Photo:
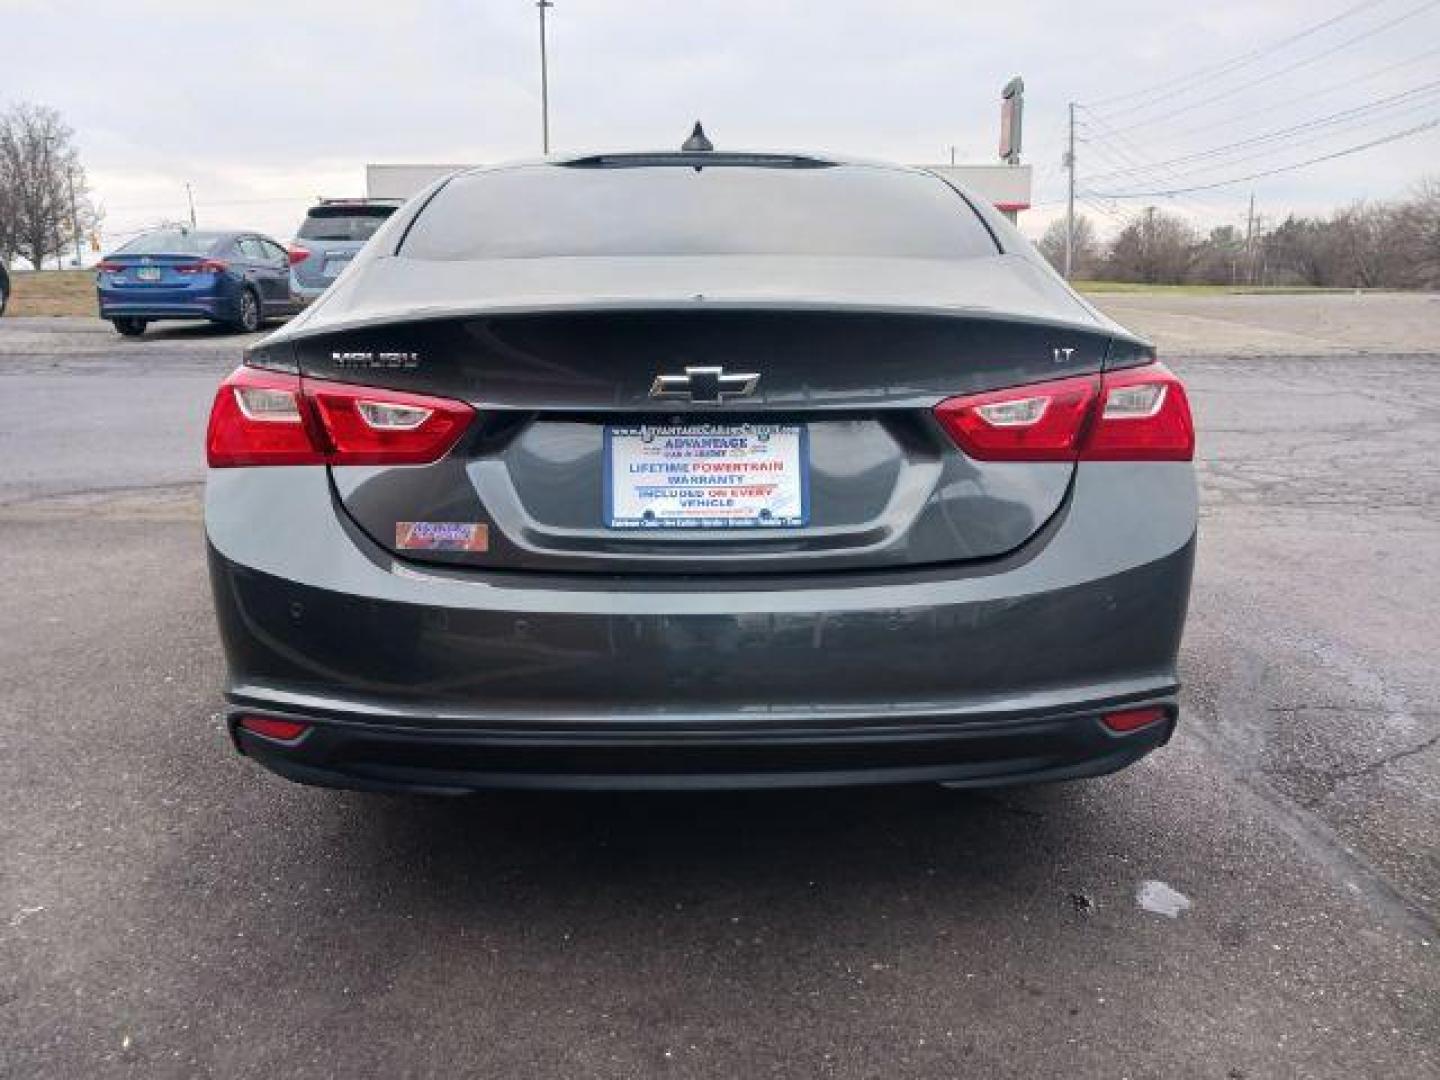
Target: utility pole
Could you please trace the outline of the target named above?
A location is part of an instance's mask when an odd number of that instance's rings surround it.
[[[190,226],[192,230],[197,228],[196,210],[193,195],[193,189],[190,182],[186,182],[185,185],[189,207]]]
[[[537,0],[536,5],[539,11],[541,76],[542,120],[542,151],[548,155],[550,147],[548,117],[548,77],[546,27],[546,10],[554,6],[551,0]]]
[[[1071,279],[1073,269],[1075,224],[1074,217],[1075,187],[1075,119],[1076,103],[1070,102],[1068,108],[1068,147],[1064,159],[1064,165],[1067,171],[1068,180],[1064,263],[1064,275],[1067,280]]]
[[[1247,284],[1254,285],[1254,270],[1253,243],[1255,223],[1255,201],[1253,190],[1250,195],[1247,217],[1247,224],[1245,244],[1245,253]]]
[[[74,233],[75,253],[75,264],[78,268],[82,263],[81,232],[73,178],[74,170],[73,165],[67,165],[67,183],[72,215],[72,228]]]

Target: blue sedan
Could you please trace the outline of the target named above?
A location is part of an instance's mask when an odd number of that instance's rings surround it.
[[[141,335],[149,322],[167,319],[203,319],[228,325],[242,332],[256,332],[266,318],[293,315],[300,307],[290,288],[291,253],[272,239],[253,233],[162,229],[140,235],[98,263],[97,286],[100,317],[111,321],[118,332],[129,337]]]

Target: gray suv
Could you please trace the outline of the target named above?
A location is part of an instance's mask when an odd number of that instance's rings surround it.
[[[307,304],[317,298],[348,265],[355,254],[401,204],[398,200],[346,199],[324,199],[308,210],[292,249],[291,290],[295,299]]]

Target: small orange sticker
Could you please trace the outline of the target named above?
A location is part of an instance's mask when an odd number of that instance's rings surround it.
[[[488,550],[488,525],[479,523],[435,522],[397,522],[395,528],[395,545],[397,549],[408,550],[456,551],[483,552]]]

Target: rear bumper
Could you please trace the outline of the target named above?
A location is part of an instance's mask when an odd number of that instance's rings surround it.
[[[750,579],[646,579],[455,571],[404,564],[370,541],[336,504],[325,471],[306,467],[214,470],[208,483],[206,516],[212,583],[230,674],[227,696],[233,717],[243,711],[302,720],[314,728],[292,746],[237,732],[237,747],[275,771],[304,782],[357,787],[455,791],[494,786],[700,788],[940,781],[975,785],[1094,776],[1125,766],[1165,742],[1174,726],[1178,652],[1193,565],[1196,505],[1189,464],[1082,465],[1061,518],[1013,556],[983,564],[893,573],[774,576]],[[1102,728],[1098,717],[1115,708],[1154,704],[1166,708],[1165,722],[1122,737]]]
[[[1067,780],[1102,775],[1127,766],[1168,741],[1175,726],[1175,702],[1172,696],[1143,701],[1166,709],[1163,721],[1124,735],[1112,733],[1099,722],[1105,706],[1047,716],[931,717],[896,723],[894,718],[773,718],[761,727],[671,725],[663,731],[634,729],[619,721],[591,730],[533,725],[461,730],[368,718],[267,713],[313,724],[310,732],[290,743],[278,742],[239,728],[237,719],[248,710],[232,706],[228,721],[237,750],[288,779],[319,786],[448,794],[495,788],[699,790],[835,786],[935,782],[968,787]]]
[[[170,319],[204,319],[216,321],[230,320],[237,316],[236,306],[233,300],[222,295],[201,295],[180,299],[153,299],[111,296],[102,293],[99,298],[99,314],[102,319],[113,319],[119,317],[139,318],[151,321]]]
[[[308,284],[302,281],[292,273],[290,281],[290,287],[292,298],[301,304],[309,304],[319,297],[328,287],[333,279],[314,284]]]

